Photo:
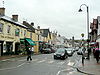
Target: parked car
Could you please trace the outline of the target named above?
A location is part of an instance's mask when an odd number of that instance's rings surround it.
[[[44,48],[42,51],[42,53],[51,53],[51,49],[49,48]]]
[[[68,56],[72,56],[73,55],[73,51],[72,48],[66,48],[66,49]]]
[[[54,54],[54,59],[60,58],[61,59],[66,59],[68,57],[67,52],[65,48],[58,48]]]

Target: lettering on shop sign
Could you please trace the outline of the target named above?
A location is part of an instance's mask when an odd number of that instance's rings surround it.
[[[13,38],[15,37],[5,36],[5,38],[11,39],[15,39]]]

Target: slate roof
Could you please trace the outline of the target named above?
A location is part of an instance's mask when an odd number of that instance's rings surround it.
[[[35,29],[32,25],[25,21],[24,22],[23,24],[27,27],[29,31],[31,31],[35,33]]]
[[[0,19],[7,21],[16,25],[24,28],[28,28],[26,26],[19,22],[14,21],[13,19],[7,16],[1,16],[0,14]]]
[[[49,35],[50,33],[49,29],[40,29],[41,32],[42,30],[42,34],[40,34],[44,37],[48,37],[48,33]]]

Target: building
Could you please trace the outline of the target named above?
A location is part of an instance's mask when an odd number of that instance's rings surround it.
[[[27,31],[27,27],[22,24],[18,22],[18,15],[12,15],[12,18],[9,17],[5,15],[5,8],[0,8],[0,56],[7,54],[9,55],[10,54],[16,54],[18,52],[20,47],[19,48],[20,44],[20,37],[24,37],[25,35],[23,34]]]

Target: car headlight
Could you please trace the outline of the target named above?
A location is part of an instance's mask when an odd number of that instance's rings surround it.
[[[56,55],[56,53],[53,54]]]
[[[63,56],[64,56],[64,52],[63,54],[60,55]]]

